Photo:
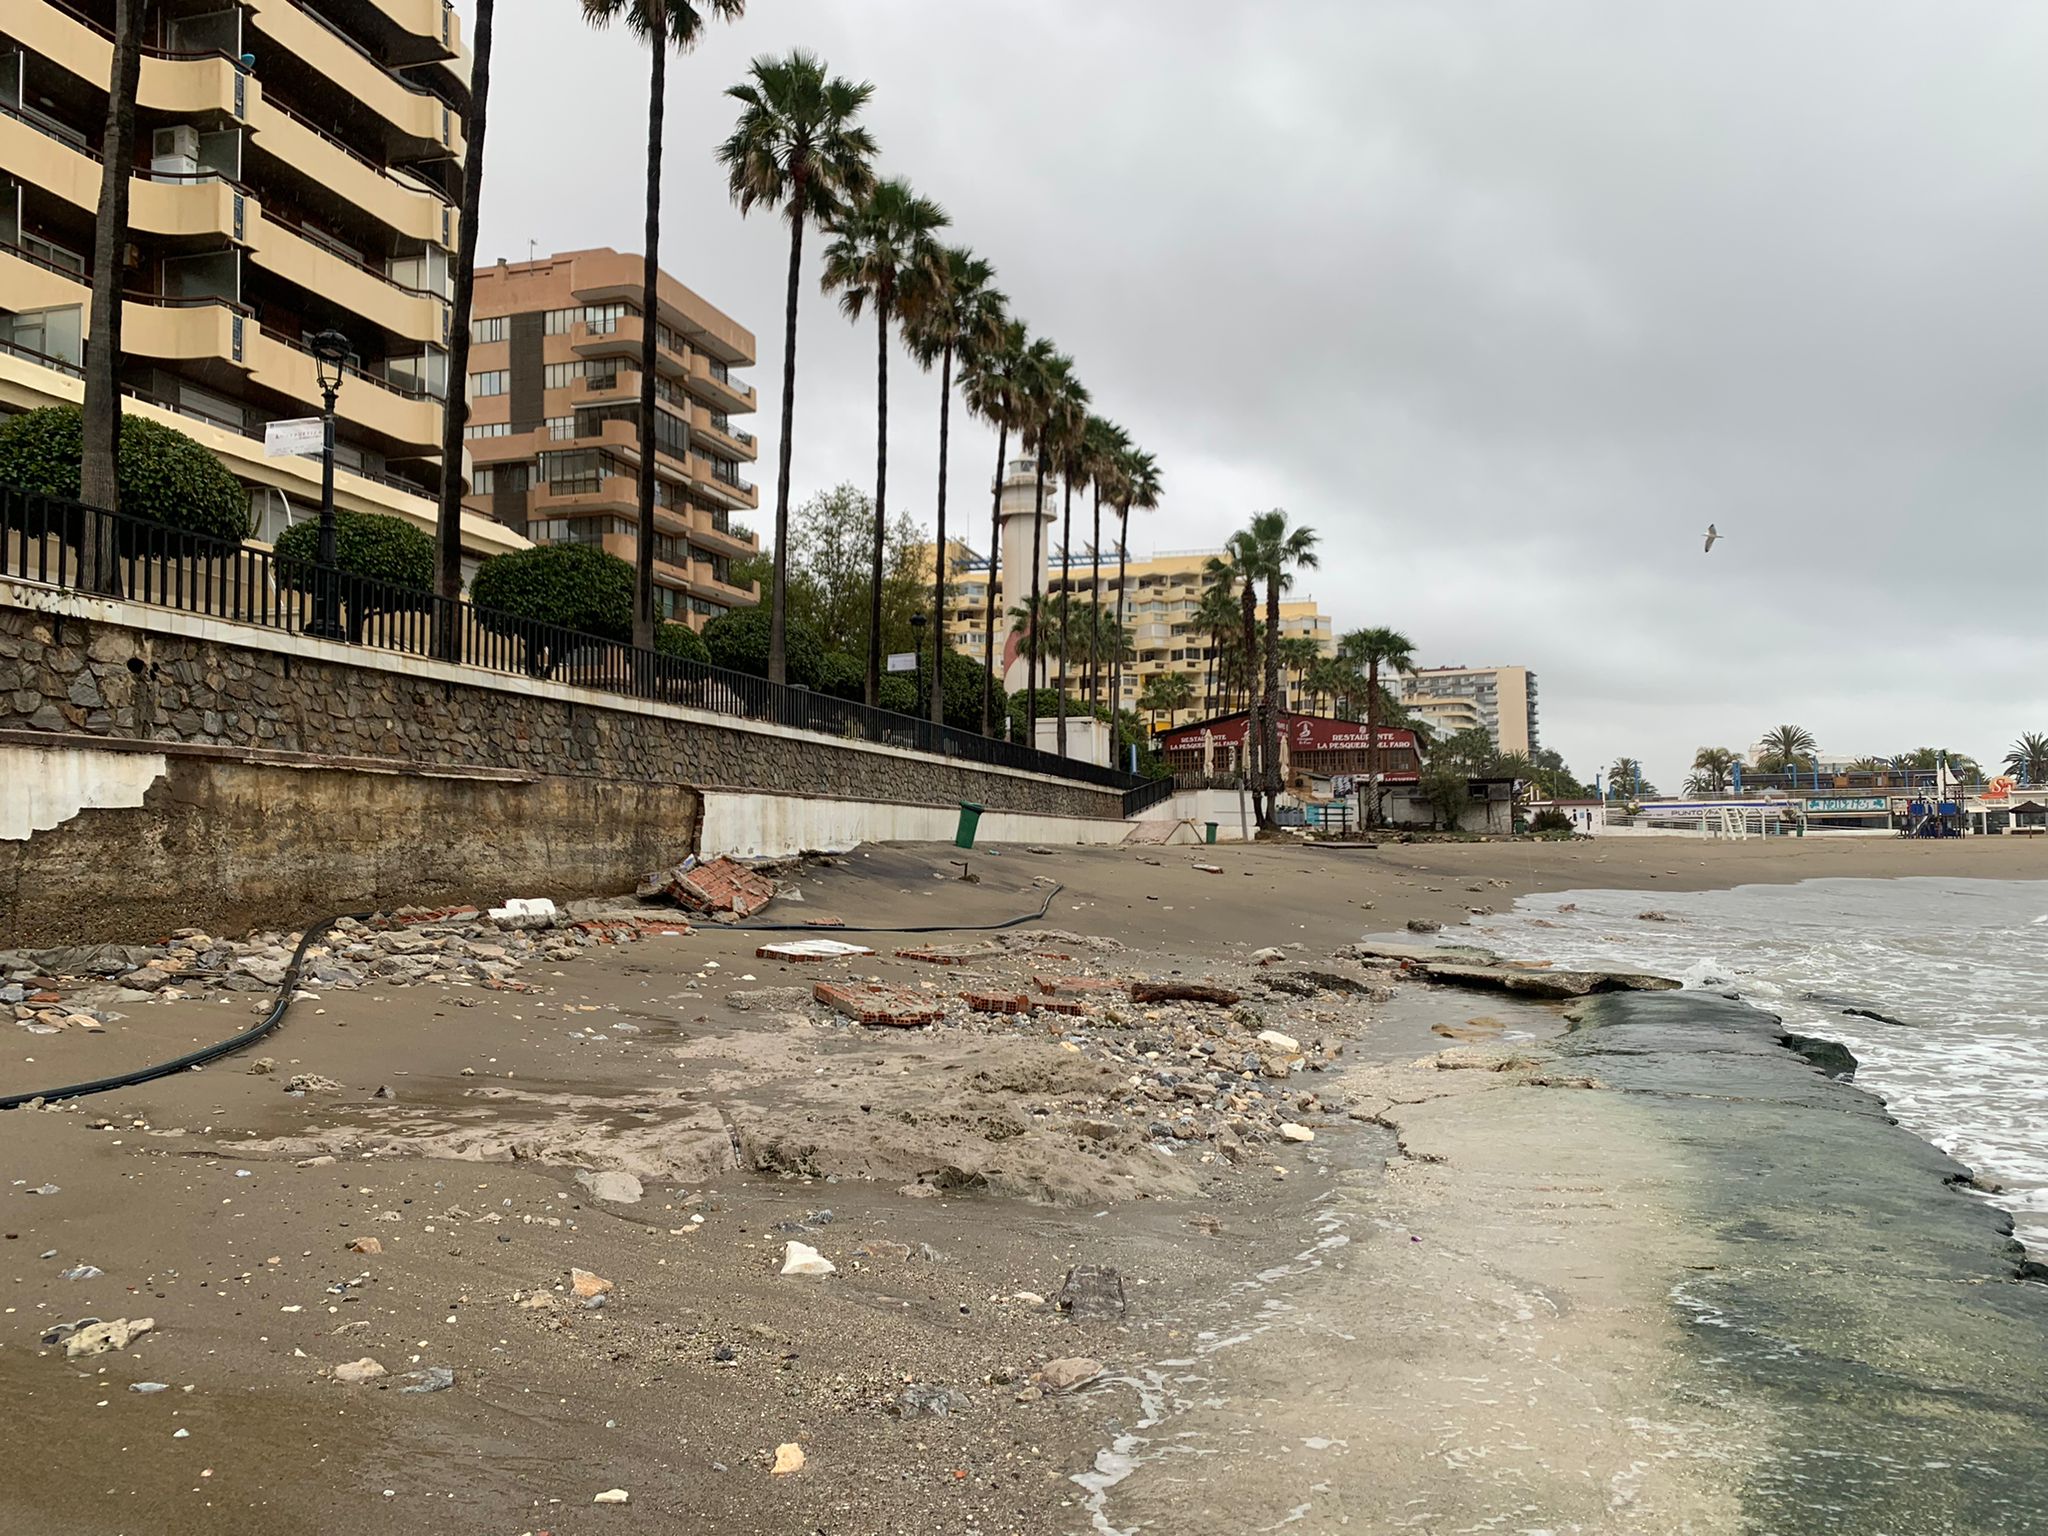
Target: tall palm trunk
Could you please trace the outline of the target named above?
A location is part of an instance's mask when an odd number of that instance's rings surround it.
[[[786,292],[785,339],[773,559],[768,676],[772,684],[786,683],[786,616],[791,468],[801,266],[809,174],[807,164],[800,160],[792,166],[791,239]]]
[[[461,468],[467,415],[467,384],[477,231],[484,163],[495,0],[478,0],[472,37],[471,111],[465,126],[467,137],[452,295],[442,450],[442,473],[436,543],[438,604],[435,617],[435,654],[445,660],[461,660],[462,500]]]
[[[123,267],[135,134],[145,0],[116,0],[113,52],[101,149],[103,172],[95,234],[89,341],[85,350],[81,498],[89,506],[119,511],[118,442],[121,413],[119,374],[122,359]],[[89,591],[112,591],[115,585],[114,552],[92,516],[84,518],[78,577]]]
[[[1129,506],[1127,502],[1120,507],[1119,548],[1119,575],[1114,628],[1111,636],[1112,654],[1110,672],[1110,705],[1113,721],[1119,715],[1121,707],[1121,688],[1123,657],[1123,623],[1127,577],[1127,539]]]
[[[1103,638],[1100,621],[1102,616],[1101,591],[1101,554],[1100,545],[1102,500],[1100,484],[1094,486],[1091,579],[1091,599],[1087,688],[1091,704],[1099,704],[1102,678],[1099,656],[1099,646]]]
[[[1064,515],[1062,581],[1059,628],[1059,652],[1057,674],[1057,698],[1056,751],[1064,758],[1068,751],[1067,707],[1068,656],[1071,650],[1069,623],[1072,592],[1071,569],[1071,539],[1072,493],[1071,477],[1063,474]]]
[[[1027,656],[1027,694],[1028,744],[1035,749],[1037,745],[1039,663],[1042,639],[1038,632],[1042,591],[1041,570],[1043,563],[1043,520],[1045,481],[1048,464],[1046,453],[1041,444],[1037,457],[1032,547],[1032,558]]]
[[[982,703],[982,735],[991,735],[995,660],[994,642],[996,609],[996,588],[1001,530],[1001,503],[1007,445],[1008,421],[999,420],[999,436],[995,483],[992,499],[991,534],[984,621],[985,676]]]
[[[640,412],[641,443],[639,457],[635,605],[633,639],[635,646],[651,651],[655,642],[654,579],[657,431],[657,356],[659,300],[658,286],[662,157],[668,35],[663,0],[652,0],[650,35],[651,52],[643,271]],[[687,427],[685,423],[682,447],[687,452]]]
[[[1253,771],[1263,747],[1263,738],[1254,728],[1251,681],[1257,658],[1257,610],[1256,583],[1247,575],[1241,595],[1243,639],[1240,673],[1245,685],[1244,703],[1247,717],[1245,736],[1246,751],[1244,769],[1245,780],[1251,790],[1255,812],[1262,827],[1266,821],[1262,800],[1263,775]]]
[[[947,471],[951,378],[954,348],[950,340],[944,347],[939,438],[939,467],[936,506],[934,602],[932,623],[933,651],[930,690],[930,720],[936,727],[944,724],[943,656],[945,647],[944,616],[947,566],[946,522],[947,518]]]
[[[1279,765],[1277,699],[1280,669],[1279,624],[1279,575],[1271,572],[1267,580],[1266,603],[1267,624],[1264,663],[1264,691],[1262,703],[1262,735],[1263,771],[1266,788],[1266,825],[1272,824],[1277,812],[1277,801],[1281,787]]]
[[[882,595],[886,514],[889,315],[891,297],[888,283],[879,286],[876,305],[878,328],[877,395],[878,421],[877,452],[877,475],[871,565],[870,620],[865,695],[869,708],[878,707],[882,657]]]
[[[1378,726],[1379,718],[1379,657],[1375,655],[1368,658],[1368,689],[1366,705],[1368,743],[1368,781],[1370,796],[1367,825],[1378,825],[1381,806],[1380,767],[1381,761]]]

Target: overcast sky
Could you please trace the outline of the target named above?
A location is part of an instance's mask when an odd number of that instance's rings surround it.
[[[1168,496],[1132,535],[1133,552],[1215,545],[1256,509],[1279,505],[1323,535],[1323,567],[1302,582],[1340,629],[1385,622],[1410,634],[1424,663],[1524,663],[1541,674],[1541,737],[1584,776],[1623,753],[1674,789],[1698,744],[1744,746],[1781,721],[1808,726],[1827,752],[1882,753],[1937,742],[1993,758],[2021,731],[2048,728],[2048,8],[2034,0],[1543,0],[758,0],[670,70],[663,264],[759,335],[761,526],[771,523],[787,239],[779,224],[732,209],[711,153],[735,115],[723,92],[753,56],[803,45],[877,89],[869,114],[884,166],[945,206],[958,239],[993,261],[1016,314],[1071,353],[1099,408],[1160,457]],[[572,4],[501,3],[480,261],[597,244],[640,249],[645,59],[625,33],[590,34]],[[873,321],[852,327],[804,281],[794,474],[797,498],[844,479],[873,487]],[[929,522],[936,480],[937,385],[899,355],[892,377],[890,504]],[[984,543],[994,435],[955,412],[950,502]],[[1726,541],[1701,553],[1710,519]]]

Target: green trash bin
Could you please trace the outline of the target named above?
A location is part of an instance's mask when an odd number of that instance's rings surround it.
[[[959,802],[960,815],[954,844],[961,849],[971,849],[974,845],[979,820],[985,808],[982,804],[970,802]]]
[[[1211,821],[1206,823],[1206,843],[1213,845],[1217,843],[1219,823]]]

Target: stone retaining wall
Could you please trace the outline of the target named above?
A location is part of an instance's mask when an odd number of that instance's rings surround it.
[[[122,623],[7,606],[0,591],[0,729],[15,727],[387,760],[410,767],[488,768],[537,775],[588,775],[631,782],[779,791],[908,804],[945,804],[972,799],[995,809],[1068,817],[1121,818],[1119,793],[1038,774],[995,769],[696,711],[611,697],[583,689],[456,668],[394,653],[363,650],[129,605],[61,595],[64,604],[119,613]]]

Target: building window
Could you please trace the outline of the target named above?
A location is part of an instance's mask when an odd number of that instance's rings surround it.
[[[481,466],[473,471],[471,479],[471,494],[482,496],[494,495],[496,488],[495,468]]]
[[[547,417],[545,425],[551,439],[557,441],[569,440],[577,436],[574,416]]]
[[[594,334],[602,335],[615,334],[622,318],[639,313],[633,307],[622,302],[571,307],[546,311],[543,333],[550,335],[565,334],[580,322]]]
[[[530,522],[527,536],[537,543],[566,543],[598,545],[606,535],[634,536],[635,528],[633,522],[614,516],[544,519]]]
[[[512,425],[508,422],[501,423],[474,423],[466,426],[464,432],[465,437],[471,439],[499,438],[512,435]]]
[[[472,320],[471,337],[472,344],[487,344],[505,341],[507,333],[507,317],[498,316]]]
[[[487,398],[507,394],[509,387],[509,370],[494,370],[470,375],[470,394],[472,398]]]
[[[83,365],[83,307],[72,306],[0,316],[0,341],[9,347],[76,367]]]

